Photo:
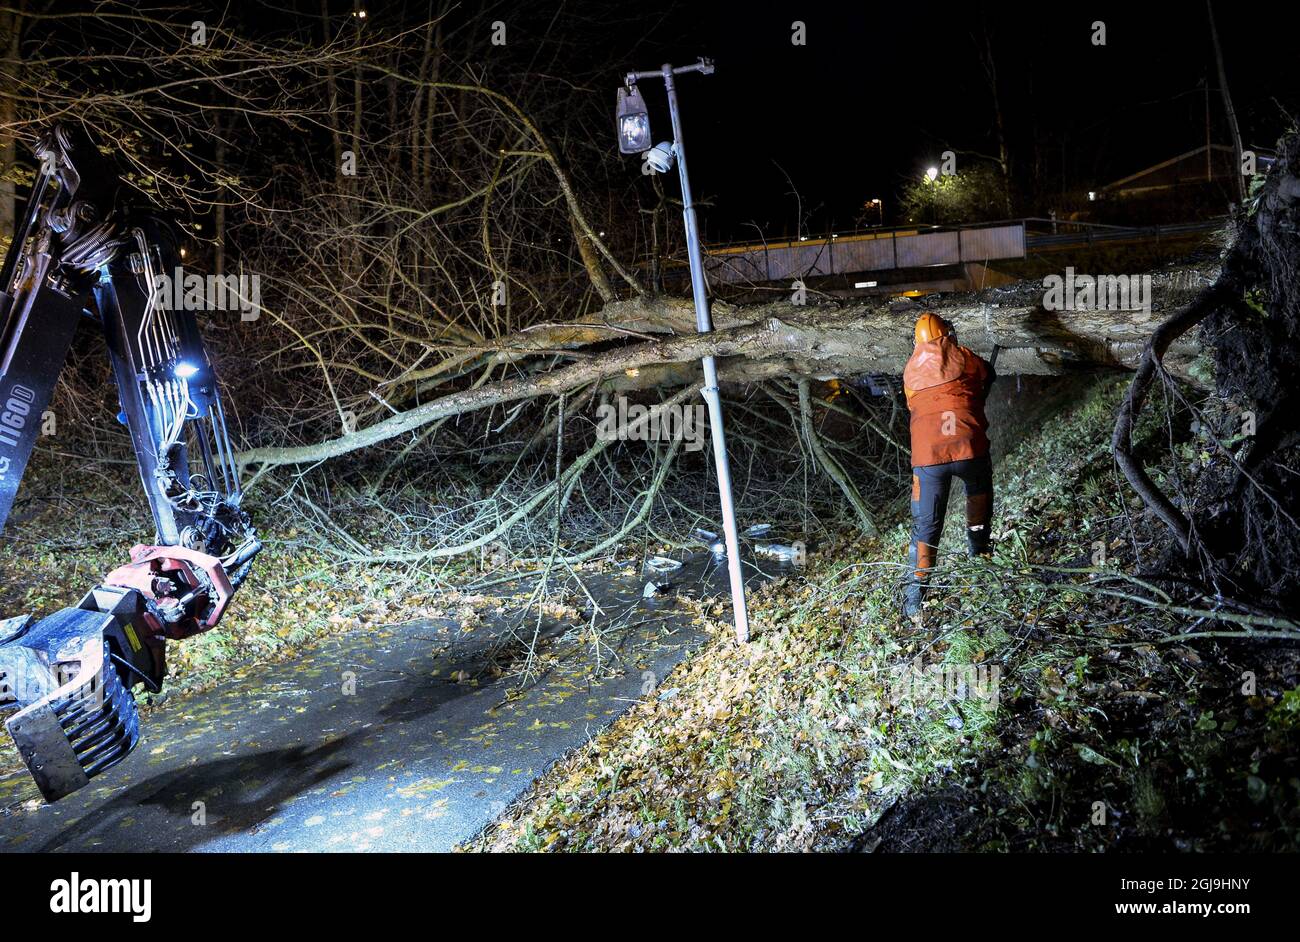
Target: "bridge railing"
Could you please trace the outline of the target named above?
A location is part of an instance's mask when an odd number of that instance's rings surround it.
[[[709,279],[715,283],[784,281],[810,277],[946,265],[1025,257],[1025,224],[1020,220],[972,226],[877,230],[794,241],[707,247],[704,262]]]
[[[708,278],[714,284],[779,282],[814,277],[906,269],[1023,258],[1028,250],[1137,238],[1174,238],[1213,230],[1225,224],[1222,218],[1174,224],[1131,226],[1038,217],[1027,217],[963,226],[921,226],[874,229],[795,240],[706,245],[704,263]]]
[[[1024,222],[1035,224],[1046,231],[1027,233],[1027,245],[1031,248],[1058,245],[1069,245],[1137,238],[1152,238],[1158,241],[1162,238],[1170,238],[1212,231],[1225,225],[1227,217],[1218,217],[1192,222],[1143,226],[1128,226],[1078,221],[1054,220],[1049,218],[1029,217]]]

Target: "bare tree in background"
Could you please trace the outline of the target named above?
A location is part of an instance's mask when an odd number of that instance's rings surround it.
[[[17,110],[4,135],[28,140],[50,120],[84,121],[127,165],[126,186],[183,219],[193,265],[261,276],[260,311],[253,322],[217,314],[205,324],[226,381],[238,389],[239,459],[260,487],[277,480],[296,498],[308,471],[374,496],[391,477],[427,482],[428,468],[453,477],[455,461],[503,471],[492,497],[456,506],[420,532],[421,548],[371,552],[374,559],[442,557],[484,546],[543,514],[581,502],[589,544],[602,547],[646,520],[682,453],[591,439],[593,410],[603,401],[628,393],[655,403],[694,401],[700,356],[715,353],[739,412],[756,424],[729,437],[754,473],[788,474],[790,465],[813,472],[804,503],[828,493],[864,527],[872,497],[893,493],[906,463],[895,433],[900,411],[889,398],[823,400],[811,380],[900,369],[909,354],[911,310],[880,303],[806,307],[783,300],[750,307],[715,306],[713,335],[697,335],[690,301],[654,296],[641,274],[643,246],[677,244],[663,190],[614,153],[609,120],[610,82],[627,62],[615,49],[603,63],[595,53],[611,12],[592,3],[509,22],[506,46],[493,45],[495,15],[446,4],[431,16],[361,17],[359,6],[311,2],[294,17],[270,7],[185,15],[112,2],[74,12],[28,14],[22,48],[4,62],[3,81]],[[1056,372],[1085,353],[1114,366],[1137,360],[1143,323],[1127,322],[1127,347],[1113,316],[1042,318],[1037,295],[1002,303],[996,340],[1019,349],[1002,362],[1022,372]],[[966,337],[988,335],[981,305],[958,301],[944,310]],[[853,442],[820,439],[824,420],[846,410],[858,418]],[[561,432],[569,438],[552,452],[568,458],[554,477],[536,455]],[[777,434],[751,399],[778,406]],[[754,486],[779,504],[792,498],[780,488]],[[643,224],[637,194],[655,209]],[[549,543],[556,531],[547,525],[533,535]],[[613,464],[617,452],[635,471]]]
[[[7,133],[0,142],[0,237],[10,240],[14,231],[16,218],[16,179],[18,172],[18,149],[16,139]],[[25,5],[21,0],[12,8],[0,9],[0,46],[10,68],[20,68],[22,59],[21,37],[23,26],[23,10]],[[7,70],[0,91],[0,127],[9,128],[15,125],[17,118],[17,85],[7,78],[12,73]]]

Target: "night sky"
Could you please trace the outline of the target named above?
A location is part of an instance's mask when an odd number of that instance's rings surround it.
[[[648,5],[610,34],[612,42],[629,47],[628,67],[642,70],[708,55],[718,63],[713,77],[687,76],[680,83],[692,175],[709,239],[753,239],[755,222],[770,236],[795,233],[800,194],[807,233],[849,228],[864,199],[885,198],[887,223],[906,175],[919,174],[946,149],[996,154],[992,101],[975,45],[987,20],[998,67],[1007,135],[1021,180],[1037,165],[1039,190],[1054,194],[1064,186],[1078,191],[1105,183],[1205,143],[1205,78],[1210,77],[1213,142],[1229,144],[1204,3],[991,4],[987,5],[799,3]],[[1215,6],[1231,91],[1246,146],[1271,147],[1300,102],[1290,34],[1263,23],[1272,13],[1222,1]],[[657,139],[669,136],[661,83],[646,83]],[[806,23],[807,46],[790,43],[794,20]],[[1105,21],[1107,46],[1092,45],[1092,22]]]

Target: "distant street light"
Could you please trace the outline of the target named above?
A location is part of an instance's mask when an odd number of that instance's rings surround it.
[[[932,225],[937,225],[937,180],[939,173],[938,167],[932,166],[927,169],[925,176],[930,184]]]
[[[690,273],[698,331],[703,334],[713,330],[705,282],[698,222],[688,174],[681,121],[675,86],[675,75],[693,72],[709,75],[715,70],[711,60],[701,58],[696,64],[677,68],[665,63],[658,71],[630,72],[625,76],[625,86],[618,90],[616,118],[620,151],[626,154],[646,152],[645,162],[651,172],[666,173],[676,163],[680,180]],[[708,405],[737,641],[748,642],[749,632],[739,545],[715,356],[709,355],[702,359],[704,379],[702,394]],[[648,113],[637,87],[638,79],[663,79],[667,95],[673,134],[673,143],[661,143],[652,147]]]

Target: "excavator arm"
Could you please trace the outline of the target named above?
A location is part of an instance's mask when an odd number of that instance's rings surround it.
[[[49,802],[69,794],[126,757],[140,736],[133,687],[159,691],[165,675],[165,643],[215,627],[262,546],[244,510],[216,375],[202,343],[195,318],[164,286],[181,268],[172,230],[161,220],[122,201],[120,178],[84,132],[55,126],[36,145],[40,170],[0,272],[0,529],[2,533],[80,319],[91,317],[103,331],[117,388],[121,423],[127,428],[154,521],[154,541],[133,547],[129,562],[109,573],[75,605],[36,622],[29,615],[0,620],[0,707],[17,710],[5,722],[40,790]]]

